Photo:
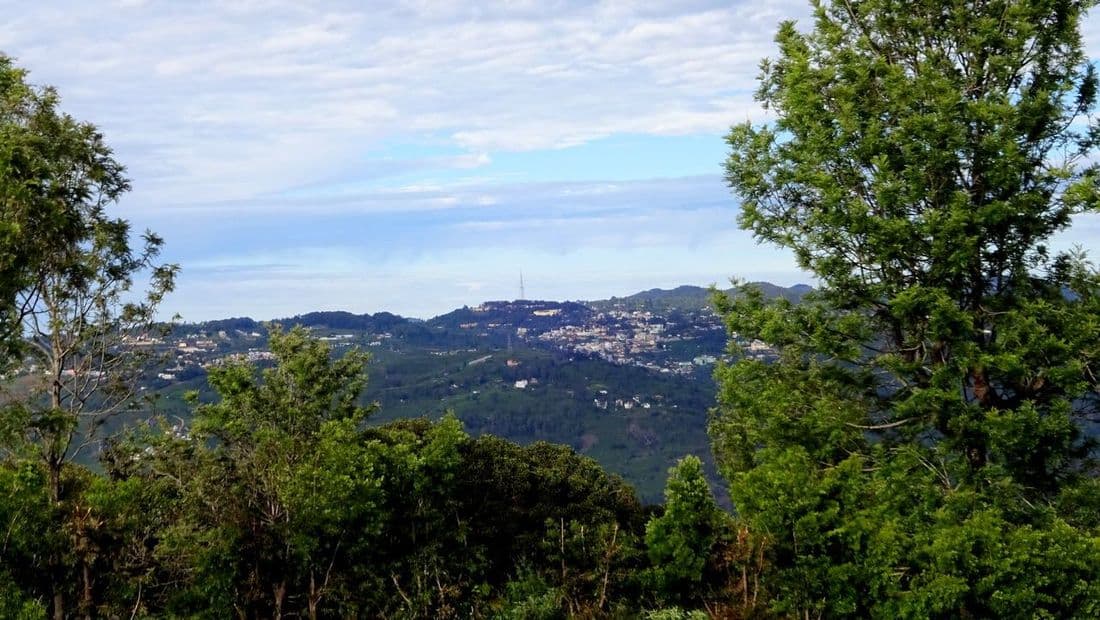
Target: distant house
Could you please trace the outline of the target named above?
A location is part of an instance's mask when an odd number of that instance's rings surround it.
[[[528,386],[529,382],[528,380],[519,380],[515,381],[514,386],[517,389],[524,389]]]

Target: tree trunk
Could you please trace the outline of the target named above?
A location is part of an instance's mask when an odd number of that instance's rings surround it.
[[[52,616],[54,620],[65,620],[65,611],[62,558],[57,550],[52,550],[48,557],[48,572],[52,581],[51,585],[52,597]],[[61,461],[53,456],[48,454],[47,459],[49,499],[55,512],[59,515],[61,499]],[[56,521],[54,525],[61,526]]]
[[[57,587],[56,582],[54,586],[53,603],[53,620],[65,620],[64,607],[64,599],[63,594]]]
[[[321,595],[316,586],[316,582],[313,569],[310,572],[310,578],[308,602],[308,616],[310,620],[317,620],[317,609]]]
[[[743,608],[748,608],[749,604],[749,590],[747,566],[742,566],[741,573],[741,586],[743,597]],[[751,552],[749,557],[751,558]]]
[[[89,563],[85,557],[82,561],[82,568],[83,588],[81,605],[84,616],[86,620],[92,620],[93,616],[94,602],[93,591],[92,587],[93,583],[92,571]]]
[[[619,525],[617,520],[614,525],[611,540],[606,554],[604,575],[603,576],[597,606],[597,610],[602,610],[606,602],[606,597],[613,558],[616,551],[615,547]]]
[[[61,497],[61,474],[64,458],[64,452],[59,453],[62,439],[56,433],[45,438],[45,454],[49,480],[49,496],[56,518],[60,519]],[[62,557],[56,550],[49,555],[49,572],[53,581],[51,588],[53,592],[53,620],[65,620],[65,613]],[[60,408],[62,403],[61,384],[59,378],[61,374],[61,357],[58,343],[54,338],[51,346],[53,354],[50,360],[52,382],[49,393],[51,410],[55,414]],[[60,523],[55,523],[61,531]],[[64,432],[57,430],[53,433]]]
[[[282,620],[282,608],[286,593],[286,582],[285,580],[278,583],[274,589],[274,620]]]

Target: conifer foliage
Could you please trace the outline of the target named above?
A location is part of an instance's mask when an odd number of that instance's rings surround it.
[[[719,369],[720,402],[709,429],[737,510],[755,532],[769,536],[772,563],[765,580],[777,612],[829,616],[1095,616],[1100,610],[1099,495],[1088,424],[1096,419],[1100,368],[1100,276],[1081,250],[1059,250],[1056,236],[1077,216],[1097,208],[1096,129],[1091,123],[1098,80],[1082,49],[1079,25],[1091,3],[1062,0],[934,1],[816,2],[812,28],[784,22],[777,35],[778,56],[763,63],[758,96],[775,121],[733,127],[726,179],[742,202],[740,224],[760,241],[787,248],[818,281],[818,290],[799,306],[766,303],[755,293],[717,300],[732,332],[773,344],[781,357],[774,365],[743,359]]]

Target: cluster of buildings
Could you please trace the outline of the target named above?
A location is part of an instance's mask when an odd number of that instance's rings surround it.
[[[691,375],[701,367],[712,366],[722,355],[725,344],[725,329],[712,314],[693,314],[687,323],[677,323],[648,311],[616,309],[595,314],[581,325],[567,324],[538,334],[540,341],[565,351],[599,358],[618,365],[632,365],[646,368],[655,372]],[[774,357],[775,352],[763,342],[737,339],[745,354],[753,358],[764,359]]]
[[[593,399],[593,404],[597,409],[608,410],[631,410],[635,408],[649,410],[652,406],[651,402],[638,394],[628,398],[611,398],[608,394],[607,390],[601,389]],[[663,396],[656,395],[652,398],[658,401],[663,400]]]
[[[690,361],[673,359],[663,353],[671,343],[696,339],[695,335],[674,329],[665,318],[647,311],[633,310],[611,310],[593,315],[590,321],[582,325],[566,325],[540,333],[537,339],[562,350],[599,358],[617,365],[633,365],[664,373],[689,374],[693,372],[695,364]]]
[[[270,351],[257,347],[248,347],[247,343],[257,341],[263,337],[260,333],[253,331],[234,330],[232,334],[224,330],[220,330],[215,333],[201,332],[179,334],[162,340],[158,338],[147,341],[128,343],[135,346],[155,346],[164,352],[165,367],[156,372],[156,377],[163,381],[176,381],[187,374],[233,359],[245,359],[251,362],[274,359]]]
[[[544,332],[538,336],[539,340],[552,344],[562,349],[601,358],[612,363],[623,365],[633,363],[637,355],[656,351],[661,344],[675,337],[664,336],[666,326],[648,312],[609,311],[596,314],[590,323],[582,325],[566,325]]]

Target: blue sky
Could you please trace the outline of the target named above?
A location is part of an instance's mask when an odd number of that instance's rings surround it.
[[[735,225],[737,204],[722,182],[723,134],[733,122],[769,120],[751,98],[760,59],[773,53],[772,36],[780,19],[806,17],[806,2],[629,2],[514,1],[493,7],[441,0],[378,3],[295,0],[1,2],[0,49],[31,71],[31,81],[58,86],[67,112],[100,125],[135,184],[116,210],[139,228],[152,228],[167,239],[165,258],[183,265],[179,286],[165,307],[189,320],[248,315],[265,320],[323,308],[427,317],[485,299],[516,298],[522,270],[529,298],[592,299],[681,284],[723,283],[732,276],[791,284],[807,280],[787,254],[758,245]],[[1096,246],[1100,231],[1095,218],[1086,220],[1064,241]],[[1086,32],[1092,50],[1095,39],[1092,18]]]

